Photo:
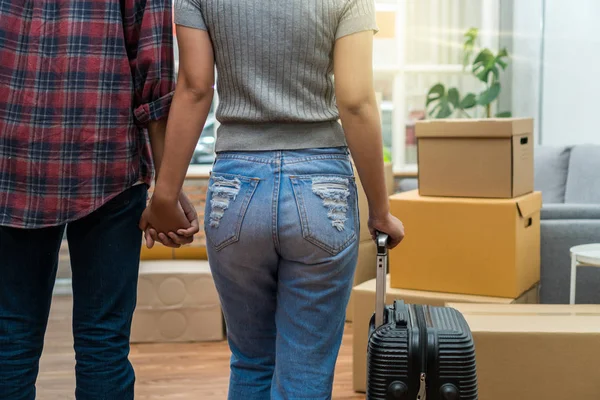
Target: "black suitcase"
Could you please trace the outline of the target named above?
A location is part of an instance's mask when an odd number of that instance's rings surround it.
[[[376,310],[371,320],[367,356],[367,400],[478,400],[478,392],[474,343],[469,326],[463,316],[457,310],[446,307],[436,307],[420,305],[408,305],[401,301],[396,301],[390,306],[385,306],[385,296],[387,265],[387,235],[379,234],[377,240],[377,265]]]

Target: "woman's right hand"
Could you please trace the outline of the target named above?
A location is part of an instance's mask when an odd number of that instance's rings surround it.
[[[405,235],[403,223],[397,218],[390,213],[386,213],[388,214],[381,217],[377,216],[370,216],[368,225],[372,238],[376,241],[377,232],[381,232],[387,234],[389,237],[388,248],[393,249],[403,240]]]

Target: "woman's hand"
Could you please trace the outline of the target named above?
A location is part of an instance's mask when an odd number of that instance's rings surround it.
[[[146,209],[142,215],[139,226],[145,233],[147,245],[150,249],[154,244],[154,241],[158,240],[170,247],[177,247],[188,242],[190,237],[193,239],[193,232],[199,230],[197,220],[197,215],[191,204],[185,195],[181,194],[174,201],[168,198],[163,197],[159,192],[155,192]],[[186,239],[178,237],[174,232],[181,232]],[[174,233],[174,237],[166,236],[170,233]],[[196,219],[195,226],[191,225]]]
[[[190,223],[190,227],[186,229],[180,229],[176,232],[158,233],[154,227],[150,226],[146,229],[145,234],[146,244],[148,248],[152,248],[157,241],[168,247],[178,248],[184,245],[192,243],[194,239],[194,235],[200,232],[198,215],[193,205],[186,195],[182,192],[179,198],[179,202],[182,209],[185,214],[187,219]]]
[[[402,222],[391,214],[387,213],[381,217],[377,216],[371,216],[368,223],[369,229],[373,240],[376,240],[377,232],[381,232],[387,234],[389,237],[388,247],[392,249],[398,245],[404,238],[405,234]]]

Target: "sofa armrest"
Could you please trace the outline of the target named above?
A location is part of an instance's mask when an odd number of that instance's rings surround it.
[[[541,220],[600,220],[600,205],[596,204],[544,204],[541,211]]]

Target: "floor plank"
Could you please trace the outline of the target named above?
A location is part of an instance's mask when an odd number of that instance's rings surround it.
[[[131,357],[137,372],[137,381],[136,398],[140,400],[222,400],[226,398],[228,379],[228,365],[229,351],[226,342],[197,344],[154,344],[133,346]],[[54,299],[38,383],[38,400],[74,400],[74,356],[72,348],[71,323],[71,297],[57,295]],[[333,399],[338,400],[363,400],[365,395],[358,395],[352,391],[352,343],[351,326],[347,325],[336,373]]]

